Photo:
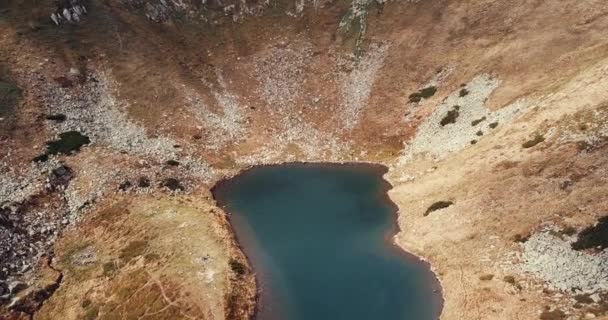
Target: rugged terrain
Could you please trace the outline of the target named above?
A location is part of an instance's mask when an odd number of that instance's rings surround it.
[[[255,277],[238,247],[224,216],[208,192],[215,183],[251,165],[294,161],[371,162],[389,166],[388,179],[395,188],[388,194],[400,209],[397,244],[429,261],[443,284],[445,303],[441,319],[608,319],[608,257],[605,225],[608,136],[608,6],[603,0],[575,1],[430,0],[410,1],[288,1],[248,2],[153,0],[90,0],[86,1],[8,0],[0,4],[0,316],[9,319],[122,319],[155,318],[246,319],[254,312]],[[50,15],[68,14],[55,22]]]

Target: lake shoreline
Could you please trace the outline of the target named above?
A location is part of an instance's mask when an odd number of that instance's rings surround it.
[[[398,206],[393,202],[388,193],[393,187],[383,176],[389,171],[386,166],[377,163],[355,162],[336,163],[332,162],[286,162],[284,163],[253,165],[243,168],[233,175],[227,176],[217,181],[210,190],[217,207],[221,209],[225,214],[238,247],[245,256],[255,278],[256,291],[253,314],[250,319],[257,319],[260,310],[261,290],[263,282],[253,263],[254,259],[244,249],[243,241],[248,241],[236,235],[235,222],[232,213],[227,209],[226,194],[222,194],[217,190],[229,189],[231,184],[237,182],[243,177],[254,173],[259,169],[271,167],[313,167],[325,169],[340,168],[346,168],[361,172],[370,173],[381,179],[381,188],[376,196],[391,209],[391,226],[384,236],[384,241],[388,249],[412,264],[422,266],[426,270],[425,275],[433,290],[432,303],[434,318],[439,319],[444,305],[443,291],[440,280],[433,270],[431,264],[425,259],[407,251],[403,247],[399,246],[395,240],[396,235],[401,232],[398,221],[399,215]]]

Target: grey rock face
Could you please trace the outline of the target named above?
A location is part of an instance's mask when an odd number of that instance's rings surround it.
[[[50,15],[50,19],[57,25],[67,22],[68,23],[77,23],[81,21],[81,19],[87,12],[86,8],[82,0],[56,0],[55,2],[56,10]]]

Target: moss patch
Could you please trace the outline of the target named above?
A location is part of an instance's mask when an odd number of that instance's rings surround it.
[[[493,279],[494,277],[494,275],[492,274],[484,274],[479,277],[480,280],[485,281],[489,281]]]
[[[181,191],[185,190],[185,188],[178,179],[174,178],[168,178],[164,180],[161,185],[163,187],[165,187],[172,191]]]
[[[572,248],[575,250],[583,250],[592,248],[596,249],[601,250],[608,248],[608,215],[598,220],[597,224],[589,227],[580,232],[577,241],[572,244]]]
[[[522,146],[524,148],[531,148],[544,141],[545,139],[543,135],[537,133],[534,138],[523,143]]]
[[[443,126],[455,123],[457,118],[459,117],[459,110],[458,112],[459,107],[458,106],[454,106],[454,107],[451,111],[450,109],[441,121],[440,120],[440,125]]]
[[[0,77],[0,117],[6,117],[12,114],[15,106],[21,96],[21,91],[14,83],[5,81]]]
[[[420,102],[422,99],[426,99],[431,97],[436,93],[437,89],[435,86],[429,86],[409,95],[408,100],[409,98],[409,102]]]
[[[111,261],[103,264],[102,268],[103,270],[103,275],[109,277],[113,276],[114,274],[118,269],[115,263],[116,262]]]
[[[556,309],[552,311],[545,310],[541,313],[540,318],[542,320],[562,320],[567,318],[566,314],[562,311],[560,309]]]
[[[84,313],[83,319],[88,320],[92,320],[97,319],[97,318],[99,314],[99,307],[97,306],[93,306],[89,308],[86,308],[85,315]]]
[[[475,126],[482,122],[486,120],[486,118],[484,115],[482,118],[474,120],[471,122],[471,126]]]
[[[509,275],[503,278],[504,281],[511,284],[515,284],[516,281],[514,277]]]
[[[428,216],[431,212],[446,208],[454,204],[453,203],[452,201],[440,201],[433,203],[426,211],[423,216]]]
[[[131,241],[126,247],[122,249],[120,254],[119,257],[122,261],[126,263],[133,259],[134,258],[140,256],[144,253],[147,248],[148,244],[147,241],[143,241],[138,240],[134,241]]]
[[[56,155],[57,154],[64,154],[69,155],[75,152],[80,151],[81,147],[90,143],[90,139],[86,136],[77,131],[70,131],[59,134],[60,139],[47,142],[47,150],[48,154]]]
[[[247,271],[247,267],[245,265],[238,261],[234,259],[231,259],[229,263],[230,265],[231,270],[239,277],[245,275]]]

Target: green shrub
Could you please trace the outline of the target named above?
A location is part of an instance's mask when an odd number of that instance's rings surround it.
[[[459,114],[458,110],[454,109],[450,110],[449,110],[444,118],[440,121],[440,125],[443,126],[448,125],[446,124],[451,124],[455,123],[457,118],[458,118]]]
[[[128,262],[134,258],[143,254],[145,251],[147,247],[147,241],[142,241],[139,240],[135,241],[131,241],[126,247],[122,249],[120,254],[119,257],[123,262]]]
[[[409,95],[409,102],[420,102],[423,98],[426,99],[433,96],[436,93],[437,89],[435,86],[429,86]]]
[[[5,117],[9,115],[13,112],[15,106],[21,96],[21,90],[17,86],[10,82],[5,82],[0,79],[0,117]]]
[[[471,126],[475,126],[483,121],[487,120],[486,119],[486,116],[483,116],[482,118],[475,120],[474,119],[471,123]]]
[[[552,311],[545,310],[541,313],[540,318],[542,320],[563,320],[567,318],[566,314],[562,311],[560,309],[556,309]]]
[[[544,141],[545,139],[543,135],[537,133],[534,138],[523,143],[522,146],[524,148],[531,148]]]
[[[494,277],[494,275],[492,274],[484,274],[479,277],[480,280],[485,281],[489,281],[493,279]]]
[[[108,262],[107,262],[102,265],[103,273],[103,275],[109,277],[113,275],[116,272],[117,268],[116,264],[112,261]]]
[[[449,206],[453,205],[453,202],[451,201],[438,201],[434,203],[426,210],[424,216],[428,216],[431,212],[445,208],[449,207]]]
[[[245,265],[238,261],[234,259],[231,259],[229,263],[231,270],[239,277],[244,275],[245,273],[246,275],[247,268]]]

